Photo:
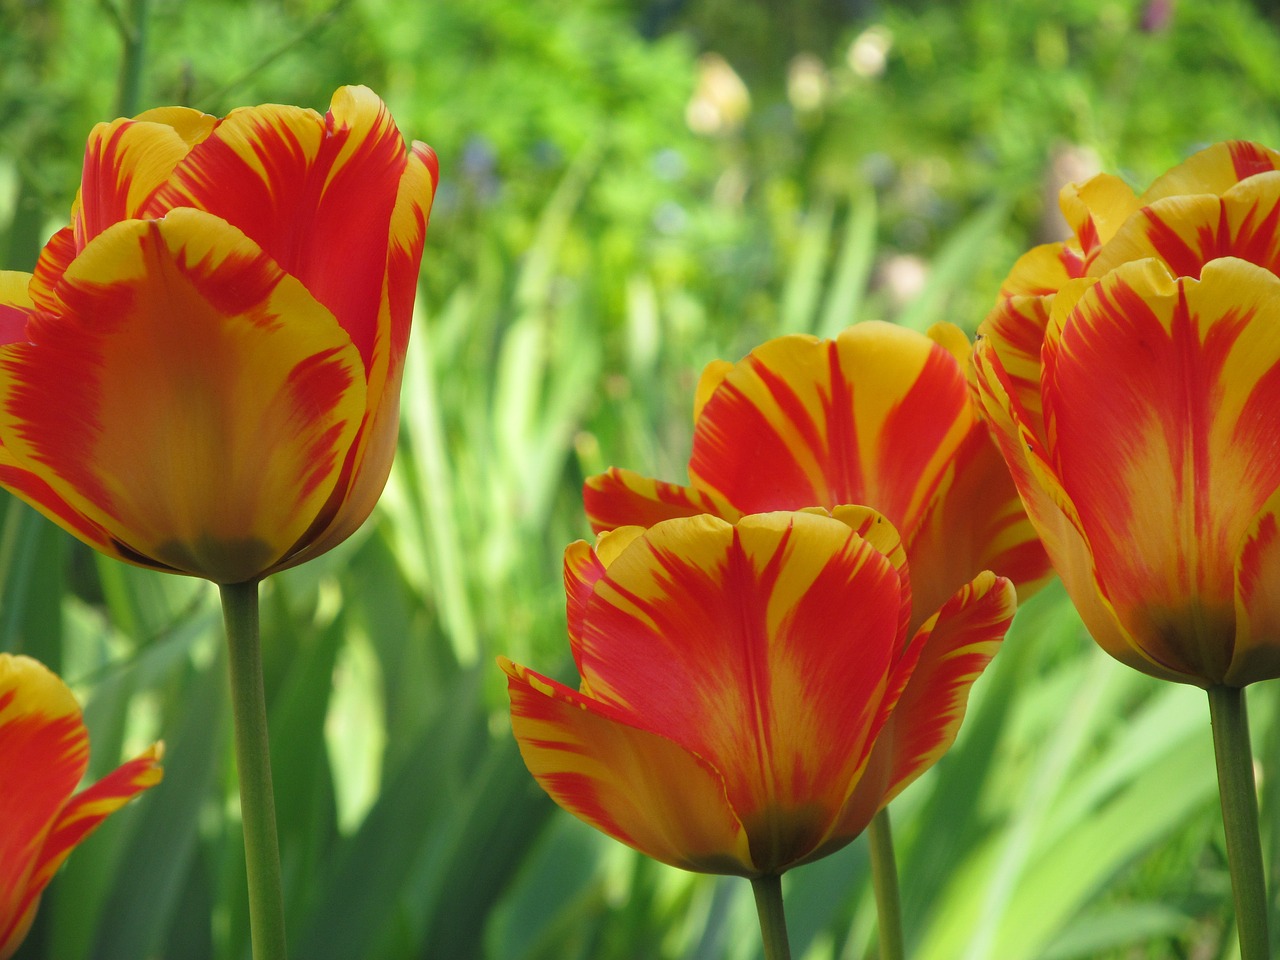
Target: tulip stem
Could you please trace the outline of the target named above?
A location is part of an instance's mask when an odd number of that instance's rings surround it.
[[[128,14],[120,14],[111,4],[103,4],[114,10],[123,47],[117,108],[118,116],[131,117],[137,113],[141,95],[146,53],[148,6],[148,0],[128,0]]]
[[[1270,955],[1266,893],[1260,842],[1257,800],[1244,688],[1218,686],[1209,689],[1208,694],[1227,853],[1235,906],[1241,960],[1268,960]]]
[[[751,879],[759,918],[764,948],[763,955],[765,960],[792,960],[787,934],[780,874],[770,874]]]
[[[867,830],[870,846],[871,870],[877,908],[881,960],[903,960],[905,955],[902,930],[899,886],[889,813],[887,807],[876,814]]]
[[[274,805],[259,628],[258,582],[254,581],[220,586],[228,642],[235,739],[246,863],[253,960],[285,960],[286,956],[282,879]]]

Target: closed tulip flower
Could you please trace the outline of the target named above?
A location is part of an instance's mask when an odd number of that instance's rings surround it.
[[[133,563],[228,583],[250,581],[328,551],[355,530],[369,514],[386,480],[396,442],[399,387],[427,221],[438,172],[434,153],[420,142],[406,145],[382,102],[365,87],[345,87],[335,94],[328,114],[278,104],[236,109],[221,120],[183,107],[162,108],[93,129],[70,225],[49,240],[32,274],[0,273],[0,483],[97,550]]]
[[[983,324],[976,359],[979,394],[1031,520],[1092,637],[1114,658],[1154,677],[1202,686],[1208,693],[1241,954],[1244,960],[1271,958],[1251,750],[1243,687],[1280,676],[1280,278],[1280,154],[1255,144],[1231,141],[1210,147],[1164,175],[1140,198],[1114,177],[1103,176],[1063,191],[1062,204],[1075,235],[1063,243],[1033,249],[1015,264],[995,308]]]
[[[7,960],[17,951],[33,922],[43,891],[66,858],[107,816],[161,779],[159,744],[80,792],[74,793],[88,766],[89,742],[78,703],[64,683],[40,663],[28,657],[0,654],[0,785],[0,896],[0,960]]]
[[[911,631],[911,593],[902,543],[891,523],[865,507],[842,507],[830,515],[823,511],[750,515],[733,523],[708,515],[664,521],[649,529],[628,526],[569,547],[565,559],[569,638],[582,683],[573,689],[505,659],[514,731],[528,768],[558,804],[603,832],[663,862],[691,870],[763,878],[829,854],[855,838],[882,806],[935,761],[955,736],[970,685],[992,656],[1015,611],[1010,581],[985,572],[966,584]]]
[[[694,407],[694,435],[687,487],[650,479],[620,467],[586,480],[583,497],[590,522],[597,532],[632,523],[646,526],[671,517],[710,513],[731,521],[750,513],[863,503],[884,514],[903,536],[915,601],[914,627],[981,571],[990,570],[1012,579],[1025,599],[1049,577],[1048,561],[1024,512],[997,447],[973,405],[967,371],[972,349],[961,330],[949,324],[938,324],[926,335],[879,321],[853,325],[832,341],[792,334],[766,342],[736,364],[716,360],[707,367],[698,386]]]
[[[1276,512],[1280,503],[1280,395],[1276,373],[1280,363],[1280,197],[1280,155],[1252,144],[1228,143],[1209,148],[1161,178],[1140,199],[1111,176],[1064,190],[1064,208],[1077,227],[1073,239],[1031,251],[1014,266],[996,309],[983,324],[976,357],[980,395],[1032,521],[1094,639],[1118,660],[1153,676],[1205,686],[1240,686],[1280,675],[1280,608],[1273,599],[1280,575]]]

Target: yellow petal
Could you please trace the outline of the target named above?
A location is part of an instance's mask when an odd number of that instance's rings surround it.
[[[662,862],[690,870],[751,876],[757,873],[743,829],[726,800],[723,782],[712,766],[666,738],[627,723],[605,707],[502,657],[498,662],[508,676],[513,731],[530,772],[558,804],[592,826]]]

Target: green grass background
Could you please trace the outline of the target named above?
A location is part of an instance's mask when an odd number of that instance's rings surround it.
[[[378,512],[354,538],[320,560],[273,578],[262,588],[266,673],[292,955],[305,960],[748,960],[760,954],[748,884],[681,873],[645,860],[558,811],[528,777],[511,739],[496,653],[570,677],[559,563],[565,544],[586,535],[580,481],[612,463],[683,481],[694,383],[703,365],[786,331],[831,332],[874,317],[921,328],[944,318],[973,331],[1012,261],[1029,244],[1062,235],[1052,199],[1058,178],[1104,167],[1140,186],[1203,144],[1238,136],[1280,145],[1280,42],[1274,10],[1236,0],[871,2],[796,0],[782,13],[769,0],[207,0],[0,1],[0,266],[30,270],[40,244],[67,219],[85,137],[94,122],[159,104],[188,103],[219,114],[239,104],[278,101],[324,108],[338,84],[365,82],[386,98],[403,132],[437,147],[442,177],[429,236],[405,384],[399,458]],[[1021,609],[1006,646],[976,688],[960,742],[893,806],[909,953],[920,960],[1214,960],[1236,955],[1204,695],[1130,673],[1095,650],[1056,584]],[[167,742],[165,782],[105,824],[52,883],[21,960],[245,960],[248,938],[220,618],[213,588],[103,560],[6,495],[0,498],[0,648],[34,655],[64,674],[86,706],[96,777],[159,737]],[[860,960],[876,955],[866,847],[861,842],[785,878],[795,955],[804,960]],[[1265,683],[1251,690],[1268,869],[1280,867],[1280,691]],[[751,98],[741,121],[696,134],[685,120],[708,52],[731,64]],[[882,71],[853,68],[853,50],[883,52]]]

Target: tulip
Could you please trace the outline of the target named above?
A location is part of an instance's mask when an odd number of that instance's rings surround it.
[[[436,155],[421,142],[406,145],[382,102],[365,87],[341,87],[326,114],[280,104],[242,108],[220,119],[172,106],[97,126],[90,136],[70,224],[47,243],[32,274],[0,273],[0,483],[103,554],[142,566],[207,578],[220,587],[227,633],[254,960],[283,960],[287,953],[262,672],[257,587],[262,577],[310,559],[341,543],[368,517],[388,477],[398,433],[399,391],[428,216],[438,177]]]
[[[435,155],[422,143],[405,144],[381,101],[365,87],[339,89],[327,114],[270,104],[235,110],[222,119],[174,106],[97,126],[90,135],[71,225],[53,235],[32,274],[0,273],[0,483],[92,547],[127,562],[229,584],[253,580],[314,557],[345,539],[367,518],[386,480],[397,438],[399,389],[429,208],[438,174]]]
[[[45,888],[66,858],[107,816],[162,779],[159,743],[78,794],[74,792],[88,766],[89,743],[80,708],[70,690],[55,674],[30,657],[0,654],[0,783],[6,785],[0,791],[0,960],[12,957],[29,931]]]
[[[988,430],[973,408],[967,374],[971,348],[961,330],[949,324],[938,324],[926,335],[886,323],[866,322],[848,328],[832,341],[796,334],[768,341],[736,364],[716,360],[702,373],[694,406],[695,425],[688,487],[650,479],[619,467],[586,480],[584,498],[589,520],[597,532],[629,524],[649,525],[671,517],[710,513],[731,521],[750,513],[863,503],[884,514],[902,534],[916,599],[913,628],[983,569],[1011,578],[1025,599],[1048,579],[1048,563]]]
[[[1164,176],[1140,199],[1109,176],[1064,191],[1064,210],[1077,210],[1075,236],[1065,243],[1035,249],[1015,264],[997,306],[982,326],[975,360],[980,394],[1030,518],[1093,637],[1113,657],[1155,677],[1209,686],[1241,686],[1280,675],[1280,609],[1268,599],[1280,570],[1275,514],[1280,481],[1280,401],[1274,369],[1280,361],[1280,171],[1280,155],[1246,143],[1213,146]]]
[[[1280,674],[1280,455],[1280,153],[1253,144],[1233,141],[1208,148],[1161,177],[1140,198],[1112,176],[1064,189],[1061,202],[1074,234],[1067,242],[1033,249],[1016,263],[980,333],[975,359],[979,394],[1027,511],[1090,634],[1114,658],[1153,677],[1198,685],[1208,690],[1242,954],[1248,960],[1269,957],[1264,884],[1257,837],[1257,812],[1243,687]]]
[[[575,816],[657,860],[690,870],[772,881],[788,869],[834,852],[860,834],[878,811],[938,758],[955,737],[971,684],[993,655],[1015,611],[1014,589],[1007,579],[984,572],[962,587],[914,631],[905,551],[897,531],[879,513],[848,505],[832,511],[780,512],[746,516],[733,523],[708,515],[662,521],[651,528],[625,527],[568,547],[564,564],[570,645],[582,680],[578,691],[500,657],[508,682],[514,731],[527,767],[555,801]]]

